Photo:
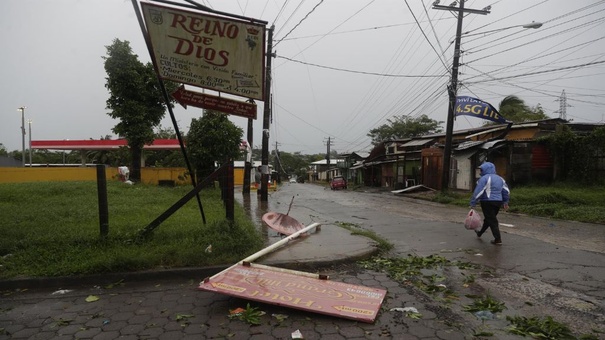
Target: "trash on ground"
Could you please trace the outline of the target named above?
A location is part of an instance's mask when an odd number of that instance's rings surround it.
[[[231,310],[230,309],[230,314],[231,316],[238,315],[244,312],[245,310],[244,308],[238,307],[238,308]]]
[[[418,312],[418,310],[414,307],[406,307],[400,308],[402,307],[396,307],[398,308],[393,308],[389,310],[392,311],[401,312],[405,313],[405,316],[414,319],[418,319],[422,318],[422,314]]]
[[[207,253],[211,253],[212,251],[212,246],[211,244],[209,245],[205,248],[205,252]]]
[[[513,224],[499,223],[500,226],[511,227],[511,228],[515,226]]]
[[[390,311],[405,312],[409,312],[418,313],[418,310],[414,307],[399,307],[395,308],[391,308]]]
[[[95,302],[99,300],[100,298],[97,296],[93,295],[89,295],[85,300],[87,302]]]
[[[288,318],[290,316],[283,314],[272,314],[272,317],[276,318],[279,322],[281,322]]]
[[[482,256],[484,255],[480,253],[476,253],[476,254],[473,255],[475,256]]]
[[[485,311],[479,311],[474,313],[474,314],[478,319],[483,320],[492,320],[496,318],[496,317],[491,311],[487,310]]]
[[[52,293],[51,295],[60,295],[68,293],[74,290],[63,289],[62,290],[58,290]]]
[[[293,340],[294,339],[304,339],[304,338],[301,332],[298,329],[291,334]]]

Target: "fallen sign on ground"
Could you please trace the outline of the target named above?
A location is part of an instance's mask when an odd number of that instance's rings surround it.
[[[285,244],[311,229],[321,225],[315,223],[254,254],[219,273],[200,282],[198,290],[211,291],[250,300],[328,315],[351,319],[372,324],[376,318],[387,291],[383,289],[373,288],[328,280],[328,276],[273,267],[252,263],[252,261]]]
[[[386,294],[386,290],[350,284],[296,274],[290,270],[284,272],[277,268],[266,266],[259,267],[252,265],[241,264],[223,271],[213,279],[209,279],[202,281],[197,289],[211,291],[255,301],[282,306],[370,323],[374,322]]]

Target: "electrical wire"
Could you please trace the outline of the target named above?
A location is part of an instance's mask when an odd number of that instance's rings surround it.
[[[279,58],[306,65],[321,68],[357,74],[371,75],[384,77],[405,78],[443,78],[445,75],[414,75],[392,74],[380,73],[363,71],[359,71],[328,66],[305,62],[298,60],[282,56],[277,55],[276,58]]]
[[[435,48],[426,35],[414,13],[409,4],[407,0],[404,0],[409,10],[423,35],[433,50],[437,55],[439,59],[442,63],[445,69],[449,70],[448,66],[445,64],[441,57],[441,53],[440,55]]]
[[[308,18],[310,14],[314,12],[324,1],[325,0],[320,0],[311,10],[311,11],[306,14],[287,34],[283,37],[285,38],[289,35],[298,27],[302,24],[302,22]],[[274,46],[277,46],[280,42],[280,40],[277,40]]]

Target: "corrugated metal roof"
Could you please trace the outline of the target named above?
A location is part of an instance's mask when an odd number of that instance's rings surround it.
[[[433,139],[418,139],[416,140],[412,140],[401,145],[399,146],[401,147],[420,146],[433,142]]]
[[[494,147],[499,143],[502,142],[506,142],[506,140],[502,139],[498,139],[500,140],[497,140],[486,142],[480,147],[483,149],[490,149]]]
[[[453,150],[456,151],[460,151],[476,147],[486,142],[483,141],[468,141],[461,143]]]

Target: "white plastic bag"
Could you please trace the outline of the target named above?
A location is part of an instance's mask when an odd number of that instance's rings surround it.
[[[481,217],[478,212],[477,213],[474,209],[470,209],[470,210],[466,217],[464,224],[465,228],[471,230],[476,230],[480,229],[482,225],[482,221]]]

